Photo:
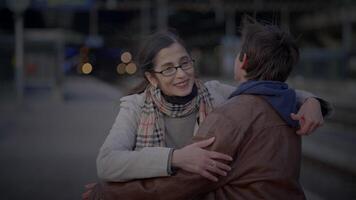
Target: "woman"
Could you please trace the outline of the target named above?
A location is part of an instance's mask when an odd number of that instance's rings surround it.
[[[217,152],[212,152],[202,149],[213,143],[213,138],[186,146],[206,116],[212,109],[225,101],[235,88],[215,81],[210,81],[205,84],[195,78],[194,69],[194,63],[181,40],[171,32],[161,32],[153,35],[145,44],[140,52],[138,61],[145,78],[146,82],[136,94],[126,96],[121,99],[120,111],[110,132],[100,150],[97,160],[98,177],[107,181],[125,181],[136,179],[171,175],[176,167],[191,172],[196,173],[213,181],[217,180],[218,176],[225,176],[230,167],[222,162],[233,158]],[[307,111],[303,116],[293,115],[294,119],[298,119],[303,128],[310,132],[319,126],[322,122],[322,118],[319,103],[309,94],[298,92],[298,102],[305,102],[301,108],[300,113]],[[312,122],[307,120],[311,118]]]

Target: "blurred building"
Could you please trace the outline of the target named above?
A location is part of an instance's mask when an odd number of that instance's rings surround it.
[[[60,70],[64,73],[82,73],[81,68],[85,63],[90,62],[93,68],[90,73],[106,80],[111,81],[118,79],[121,75],[117,73],[118,65],[122,63],[119,56],[126,51],[130,51],[135,59],[137,48],[144,36],[160,29],[174,28],[186,42],[189,48],[196,53],[199,72],[204,75],[231,75],[231,66],[238,49],[239,41],[239,28],[241,17],[245,14],[253,16],[260,20],[270,21],[290,30],[297,37],[302,49],[302,61],[295,73],[301,76],[333,79],[354,78],[356,74],[356,63],[353,26],[356,20],[355,11],[356,2],[349,0],[301,0],[273,1],[256,0],[249,2],[237,0],[82,0],[72,1],[50,0],[31,0],[29,7],[23,12],[25,32],[25,46],[26,52],[31,51],[32,47],[26,44],[30,39],[26,36],[35,30],[45,32],[58,31],[59,35],[64,34],[68,40],[77,42],[65,42],[62,51],[63,60],[60,64]],[[10,9],[6,0],[0,0],[0,32],[1,80],[11,80],[14,75],[14,36],[14,16]],[[35,73],[36,69],[41,69],[40,64],[35,64],[25,55],[25,73]],[[79,49],[84,47],[89,49],[84,52]]]
[[[232,84],[232,66],[240,44],[240,22],[244,14],[276,24],[290,31],[296,37],[301,48],[301,61],[294,70],[290,83],[295,88],[308,90],[334,104],[335,115],[311,137],[303,137],[303,158],[301,174],[301,181],[309,199],[356,199],[355,119],[356,115],[356,51],[355,44],[356,0],[350,0],[139,0],[0,0],[0,164],[0,185],[4,194],[1,199],[77,199],[86,183],[96,181],[95,157],[100,146],[107,134],[120,106],[119,100],[136,81],[139,68],[136,62],[138,47],[148,34],[172,27],[186,43],[196,64],[196,69],[203,79],[212,78]],[[49,97],[55,97],[57,101],[49,101]],[[14,97],[23,101],[17,104]],[[99,78],[113,85],[103,83]]]

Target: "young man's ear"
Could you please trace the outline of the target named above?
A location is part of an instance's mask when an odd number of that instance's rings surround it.
[[[241,61],[241,69],[242,69],[246,70],[247,68],[248,59],[246,53],[244,53]]]
[[[157,87],[158,83],[157,78],[156,80],[156,76],[155,78],[150,72],[145,72],[144,74],[147,79],[150,83],[152,85],[155,87]]]

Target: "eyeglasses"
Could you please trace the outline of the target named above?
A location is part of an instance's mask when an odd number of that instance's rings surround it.
[[[157,73],[159,73],[163,75],[164,76],[171,76],[175,75],[178,69],[179,68],[180,68],[184,71],[186,72],[187,71],[191,70],[193,67],[194,60],[192,58],[191,60],[185,61],[181,63],[181,64],[177,66],[173,66],[173,65],[161,71],[156,71],[152,70],[152,72]]]

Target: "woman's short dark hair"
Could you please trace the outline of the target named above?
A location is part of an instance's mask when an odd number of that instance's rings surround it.
[[[239,58],[241,62],[245,53],[247,57],[246,75],[245,77],[250,80],[265,80],[280,81],[285,82],[294,66],[299,61],[299,49],[295,41],[289,33],[282,30],[275,25],[257,23],[259,22],[246,16],[243,21],[241,35],[242,33],[242,44]]]
[[[172,29],[169,29],[171,30],[157,32],[147,37],[143,43],[141,47],[138,55],[138,59],[137,59],[140,72],[144,80],[129,93],[131,94],[140,93],[144,91],[148,84],[148,82],[145,77],[143,73],[151,71],[154,67],[154,60],[156,56],[161,50],[170,46],[175,43],[179,43],[181,45],[185,48],[186,48],[184,43],[179,37],[177,33]]]
[[[149,36],[148,37],[143,44],[139,52],[138,59],[138,63],[141,71],[144,72],[152,70],[154,66],[154,59],[160,50],[161,50],[168,47],[174,43],[178,43],[185,47],[184,43],[183,42],[173,30],[168,30],[170,31],[160,31],[153,34]]]

